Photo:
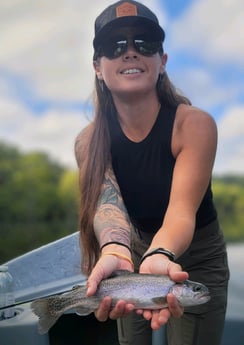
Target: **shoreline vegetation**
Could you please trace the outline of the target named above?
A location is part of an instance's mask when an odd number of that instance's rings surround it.
[[[18,148],[0,141],[0,257],[0,264],[36,248],[70,234],[78,230],[78,170],[72,170],[52,160],[47,154],[37,151],[26,153],[19,152]],[[244,242],[244,175],[229,175],[217,176],[213,175],[212,185],[215,203],[219,218],[227,243]]]

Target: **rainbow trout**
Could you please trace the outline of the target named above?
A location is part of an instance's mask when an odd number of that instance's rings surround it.
[[[60,316],[67,311],[73,309],[78,315],[87,315],[95,311],[98,307],[102,299],[106,296],[112,297],[112,307],[120,300],[123,300],[134,305],[135,309],[161,309],[167,307],[166,295],[170,293],[174,294],[181,306],[192,306],[206,303],[210,298],[208,288],[202,284],[188,280],[181,283],[176,283],[167,276],[163,275],[159,275],[132,273],[127,271],[116,271],[111,277],[101,281],[95,294],[90,297],[86,297],[86,286],[75,286],[70,292],[36,300],[32,302],[31,307],[33,311],[39,318],[39,332],[42,334],[47,333],[49,329],[53,326]]]

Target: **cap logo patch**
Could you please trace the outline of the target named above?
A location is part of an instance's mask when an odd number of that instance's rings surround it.
[[[137,9],[136,5],[130,4],[132,3],[124,2],[123,4],[119,5],[116,9],[116,17],[131,16],[138,16]]]

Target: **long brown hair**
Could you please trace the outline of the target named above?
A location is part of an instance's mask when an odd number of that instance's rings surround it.
[[[76,157],[78,162],[80,173],[80,215],[79,219],[80,235],[80,241],[82,249],[82,267],[83,271],[89,274],[99,257],[99,246],[93,228],[93,221],[96,210],[97,201],[99,196],[104,177],[105,172],[110,163],[110,137],[108,125],[108,121],[110,117],[117,113],[110,90],[106,87],[105,83],[101,83],[96,77],[95,82],[94,96],[95,114],[94,121],[79,135],[76,141]],[[182,103],[186,104],[190,104],[189,100],[178,92],[170,81],[166,72],[162,75],[160,75],[156,86],[159,100],[163,104],[176,106]]]

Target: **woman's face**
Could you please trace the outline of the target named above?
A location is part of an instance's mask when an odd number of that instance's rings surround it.
[[[118,29],[110,34],[105,43],[101,46],[102,56],[94,65],[94,66],[98,80],[103,80],[114,96],[124,96],[133,93],[133,95],[152,92],[156,93],[156,85],[159,74],[163,74],[167,60],[167,54],[159,54],[158,44],[152,43],[153,39],[149,32],[145,32],[145,29],[139,27],[137,28],[132,28],[131,27]],[[143,41],[147,41],[145,46]]]

